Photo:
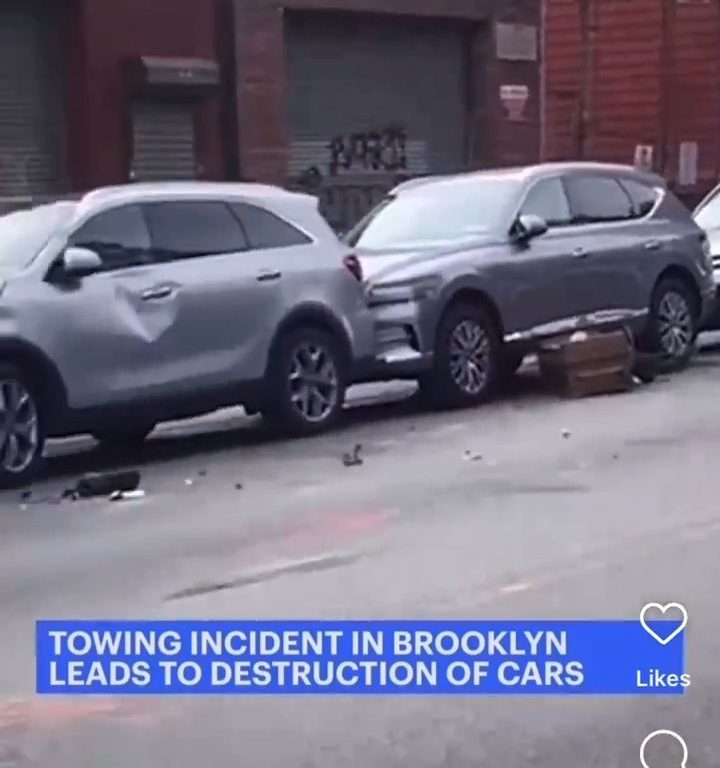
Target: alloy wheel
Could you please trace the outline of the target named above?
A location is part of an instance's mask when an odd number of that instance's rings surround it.
[[[691,310],[684,296],[674,291],[665,293],[659,303],[657,313],[658,333],[663,352],[671,358],[680,358],[686,353],[693,340],[693,319]]]
[[[327,418],[336,406],[339,395],[339,380],[337,366],[331,353],[321,344],[308,342],[298,345],[292,354],[289,377],[290,394],[292,406],[305,421],[317,423]]]
[[[450,370],[454,382],[466,395],[475,396],[482,392],[488,382],[491,348],[489,335],[481,323],[472,319],[466,319],[457,324],[451,335],[449,360]]]
[[[11,379],[0,380],[0,468],[9,473],[18,474],[23,472],[32,462],[37,452],[40,438],[36,404],[31,394],[20,381]]]

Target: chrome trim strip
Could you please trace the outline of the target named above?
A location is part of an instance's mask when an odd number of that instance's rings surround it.
[[[504,336],[505,343],[512,343],[522,341],[530,341],[580,330],[589,329],[599,326],[642,318],[649,314],[649,309],[645,308],[640,310],[626,309],[606,310],[565,318],[522,331],[518,331]]]

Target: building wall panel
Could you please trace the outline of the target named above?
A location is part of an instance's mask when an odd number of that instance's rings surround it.
[[[75,128],[81,130],[83,151],[82,178],[77,179],[78,186],[94,186],[127,180],[130,166],[131,146],[131,126],[130,111],[123,73],[123,64],[127,59],[138,56],[193,57],[216,60],[220,58],[217,43],[216,7],[212,0],[117,0],[111,3],[83,0],[81,22],[83,27],[84,71],[81,86],[75,89],[75,107],[83,114],[83,121],[75,120]],[[198,160],[202,178],[223,178],[225,174],[225,160],[223,146],[222,117],[219,98],[214,98],[202,104],[197,114],[197,144]]]
[[[632,163],[637,144],[653,145],[653,166],[683,193],[700,194],[716,180],[720,166],[720,3],[692,0],[546,0],[544,39],[545,55],[545,159],[581,158]],[[697,183],[681,185],[679,165],[680,147],[684,141],[697,144]]]
[[[499,22],[539,26],[539,0],[397,0],[391,4],[381,0],[286,0],[282,3],[271,0],[233,0],[235,9],[236,103],[241,169],[243,177],[285,183],[287,174],[289,141],[287,104],[286,17],[294,12],[371,14],[465,20],[474,24],[475,32],[468,63],[468,130],[470,152],[467,167],[535,162],[539,153],[539,95],[538,61],[497,60],[495,53],[494,23]],[[519,85],[528,87],[529,98],[521,119],[509,120],[499,95],[501,85]]]

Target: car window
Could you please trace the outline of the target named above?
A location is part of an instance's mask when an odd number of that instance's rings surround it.
[[[225,203],[219,202],[189,201],[153,203],[146,206],[146,214],[153,248],[158,258],[163,260],[185,258],[243,251],[248,249],[247,240],[238,221]]]
[[[618,181],[610,177],[598,176],[566,176],[565,184],[570,204],[573,223],[579,224],[627,220],[633,217],[633,205],[631,199],[621,186]]]
[[[68,245],[88,248],[98,253],[106,270],[135,266],[151,261],[150,246],[150,238],[141,209],[135,205],[120,207],[103,212],[90,219],[69,238]]]
[[[508,220],[520,200],[521,183],[516,177],[488,175],[477,177],[472,175],[464,178],[440,180],[392,194],[380,203],[347,234],[345,241],[348,245],[370,251],[450,243],[485,237],[493,231],[498,232],[508,226]]]
[[[251,247],[259,249],[264,248],[280,248],[307,244],[312,240],[292,225],[270,212],[257,206],[243,203],[238,203],[231,206],[241,221]]]
[[[562,182],[558,177],[537,182],[530,190],[522,206],[521,214],[532,214],[541,217],[550,227],[570,224],[571,217],[569,203]]]
[[[720,228],[720,194],[715,194],[695,215],[695,220],[698,225],[704,229],[709,230]]]
[[[622,178],[620,182],[623,187],[630,197],[633,204],[633,213],[635,217],[644,217],[652,210],[656,203],[658,198],[658,194],[655,188],[635,180]]]

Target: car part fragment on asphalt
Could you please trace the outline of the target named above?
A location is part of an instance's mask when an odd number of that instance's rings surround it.
[[[121,470],[115,471],[85,474],[78,482],[73,490],[79,498],[86,498],[98,496],[108,496],[115,492],[128,492],[137,490],[140,484],[141,476],[139,470]]]
[[[114,491],[109,497],[109,501],[134,500],[138,500],[145,497],[145,493],[142,489],[137,489],[132,491]]]
[[[344,453],[342,460],[345,467],[361,466],[365,462],[361,456],[362,446],[361,444],[356,444],[353,449],[352,453]]]
[[[669,373],[675,372],[676,369],[674,360],[661,353],[650,353],[637,351],[635,355],[635,360],[632,372],[639,379],[641,383],[652,383],[658,376]]]

